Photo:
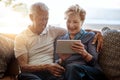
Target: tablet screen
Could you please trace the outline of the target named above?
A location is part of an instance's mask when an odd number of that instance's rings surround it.
[[[73,54],[77,52],[74,52],[71,48],[73,43],[74,45],[74,42],[82,42],[79,40],[57,40],[56,49],[56,53],[69,54]]]

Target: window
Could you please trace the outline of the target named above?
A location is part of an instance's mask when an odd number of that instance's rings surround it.
[[[9,32],[13,32],[13,28],[15,31],[15,33],[21,32],[29,23],[30,22],[28,17],[27,15],[29,6],[34,2],[38,2],[39,1],[43,2],[48,6],[50,10],[49,9],[50,14],[49,19],[49,24],[56,25],[60,26],[65,28],[64,13],[67,8],[71,5],[75,4],[79,4],[81,6],[86,10],[87,14],[86,19],[84,25],[84,26],[88,27],[89,26],[93,26],[92,28],[96,29],[97,27],[101,28],[101,26],[111,26],[111,25],[120,29],[119,27],[120,25],[120,14],[119,16],[120,10],[120,0],[28,0],[6,0],[7,1],[12,1],[10,6],[5,5],[5,0],[0,0],[0,32],[5,32],[8,28],[9,30]],[[98,27],[95,26],[97,25]]]

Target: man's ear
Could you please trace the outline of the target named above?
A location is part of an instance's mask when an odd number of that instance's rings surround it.
[[[31,14],[29,14],[30,20],[33,21],[33,15]]]

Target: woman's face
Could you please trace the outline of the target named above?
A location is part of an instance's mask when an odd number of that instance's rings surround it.
[[[80,15],[73,14],[71,16],[70,14],[67,18],[67,22],[66,23],[68,31],[70,34],[70,35],[74,35],[79,32],[81,28],[82,22],[79,16]]]

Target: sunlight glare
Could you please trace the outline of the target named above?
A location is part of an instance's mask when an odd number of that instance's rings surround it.
[[[59,25],[60,27],[64,27],[65,29],[64,13],[65,10],[71,5],[78,4],[82,6],[86,11],[89,11],[89,8],[102,8],[119,9],[120,7],[120,1],[118,0],[113,0],[115,1],[111,0],[41,0],[41,2],[46,3],[50,10],[49,11],[50,15],[49,13],[49,22],[47,23],[52,24]],[[24,15],[20,12],[16,12],[12,9],[10,8],[12,7],[6,7],[2,4],[4,3],[0,3],[0,32],[9,33],[19,33],[24,29],[25,29],[30,22],[30,18],[29,20],[28,16],[22,16]],[[14,0],[17,2],[15,3],[20,2],[25,3],[25,5],[14,8],[17,10],[24,10],[21,12],[25,12],[23,7],[27,5],[28,8],[32,3],[39,1],[40,0],[28,0],[30,1],[24,0]],[[54,2],[55,4],[52,3]]]
[[[21,32],[24,28],[27,28],[24,26],[27,26],[27,22],[28,24],[26,17],[24,17],[21,13],[13,11],[11,8],[2,7],[1,9],[0,7],[0,11],[3,10],[1,13],[2,13],[2,17],[1,18],[3,19],[0,19],[0,32],[3,33],[16,33],[16,34]]]

